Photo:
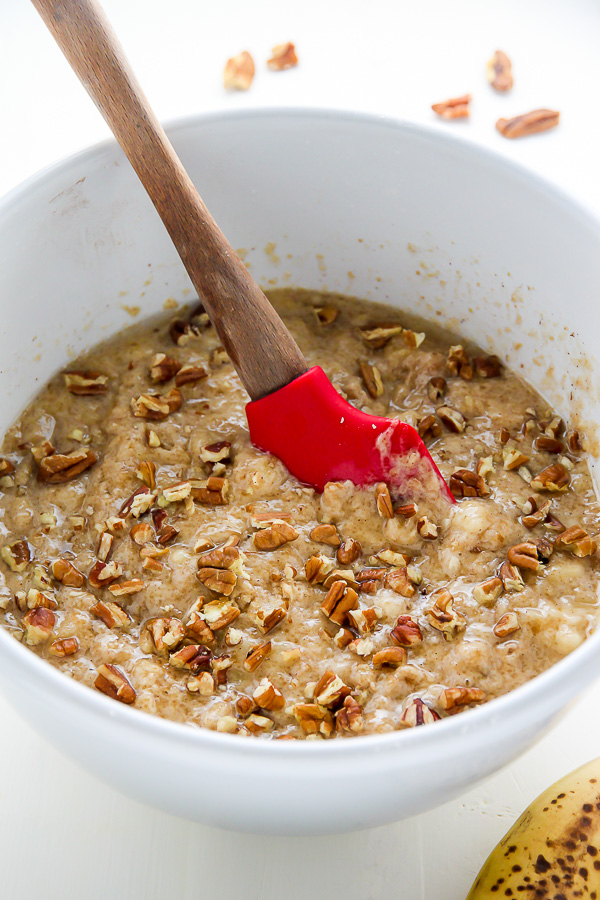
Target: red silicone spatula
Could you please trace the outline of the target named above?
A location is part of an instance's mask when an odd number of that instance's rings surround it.
[[[253,402],[246,406],[251,438],[258,447],[279,457],[297,479],[322,491],[326,481],[348,479],[359,485],[383,481],[393,485],[395,494],[407,499],[423,483],[452,502],[453,498],[417,432],[405,423],[367,415],[353,408],[338,394],[319,367],[310,369],[293,338],[212,219],[147,102],[100,7],[92,0],[32,0],[70,63],[107,122],[135,170],[164,223],[215,328]]]

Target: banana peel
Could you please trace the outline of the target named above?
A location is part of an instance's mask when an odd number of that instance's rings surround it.
[[[586,764],[562,778],[536,798],[497,845],[484,864],[466,900],[492,900],[496,898],[535,898],[539,900],[569,900],[580,897],[589,900],[600,898],[600,757]]]

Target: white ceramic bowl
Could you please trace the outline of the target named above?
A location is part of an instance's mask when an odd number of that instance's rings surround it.
[[[600,226],[596,220],[549,185],[491,153],[437,131],[354,114],[295,110],[210,115],[169,129],[175,145],[206,202],[236,248],[246,248],[253,275],[262,283],[333,290],[397,304],[449,325],[508,359],[566,415],[577,417],[591,435],[591,423],[600,422],[600,398],[595,386],[600,342]],[[267,833],[314,834],[371,827],[417,813],[444,802],[517,756],[547,729],[573,697],[600,671],[600,634],[596,634],[561,663],[509,695],[434,725],[381,736],[318,742],[268,742],[184,727],[123,706],[65,677],[0,630],[0,686],[12,705],[48,740],[89,771],[130,796],[174,814],[228,828]],[[3,387],[0,428],[3,432],[48,377],[81,350],[132,322],[124,306],[140,306],[143,314],[159,311],[167,297],[187,298],[188,280],[151,206],[120,151],[112,143],[90,149],[38,175],[0,203],[0,280],[3,308],[0,348]]]

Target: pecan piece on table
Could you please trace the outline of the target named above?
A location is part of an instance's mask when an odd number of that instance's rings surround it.
[[[228,59],[225,65],[223,79],[225,89],[230,90],[240,90],[245,91],[249,89],[252,83],[255,73],[255,66],[253,58],[248,51],[242,51],[241,53]]]
[[[272,71],[280,71],[294,67],[298,64],[298,58],[296,53],[294,44],[291,42],[285,42],[272,48],[272,56],[267,61],[267,67]]]
[[[469,106],[471,99],[471,94],[466,94],[455,98],[451,98],[440,103],[432,104],[431,109],[443,119],[448,120],[459,118],[469,117],[470,113]]]
[[[501,118],[496,122],[496,127],[502,136],[509,139],[517,138],[545,131],[558,125],[560,113],[549,109],[537,109],[530,112],[509,119]]]
[[[501,50],[496,50],[487,64],[486,70],[489,83],[496,91],[503,92],[510,90],[513,86],[512,64],[510,58]]]

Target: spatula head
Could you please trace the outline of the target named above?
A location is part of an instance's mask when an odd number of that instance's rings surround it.
[[[349,480],[360,486],[386,481],[396,497],[411,500],[416,495],[437,493],[452,504],[455,500],[416,430],[410,426],[397,420],[372,416],[358,410],[341,397],[320,367],[314,367],[276,392],[247,405],[246,410],[251,439],[257,447],[278,457],[299,481],[321,491],[327,482]]]

